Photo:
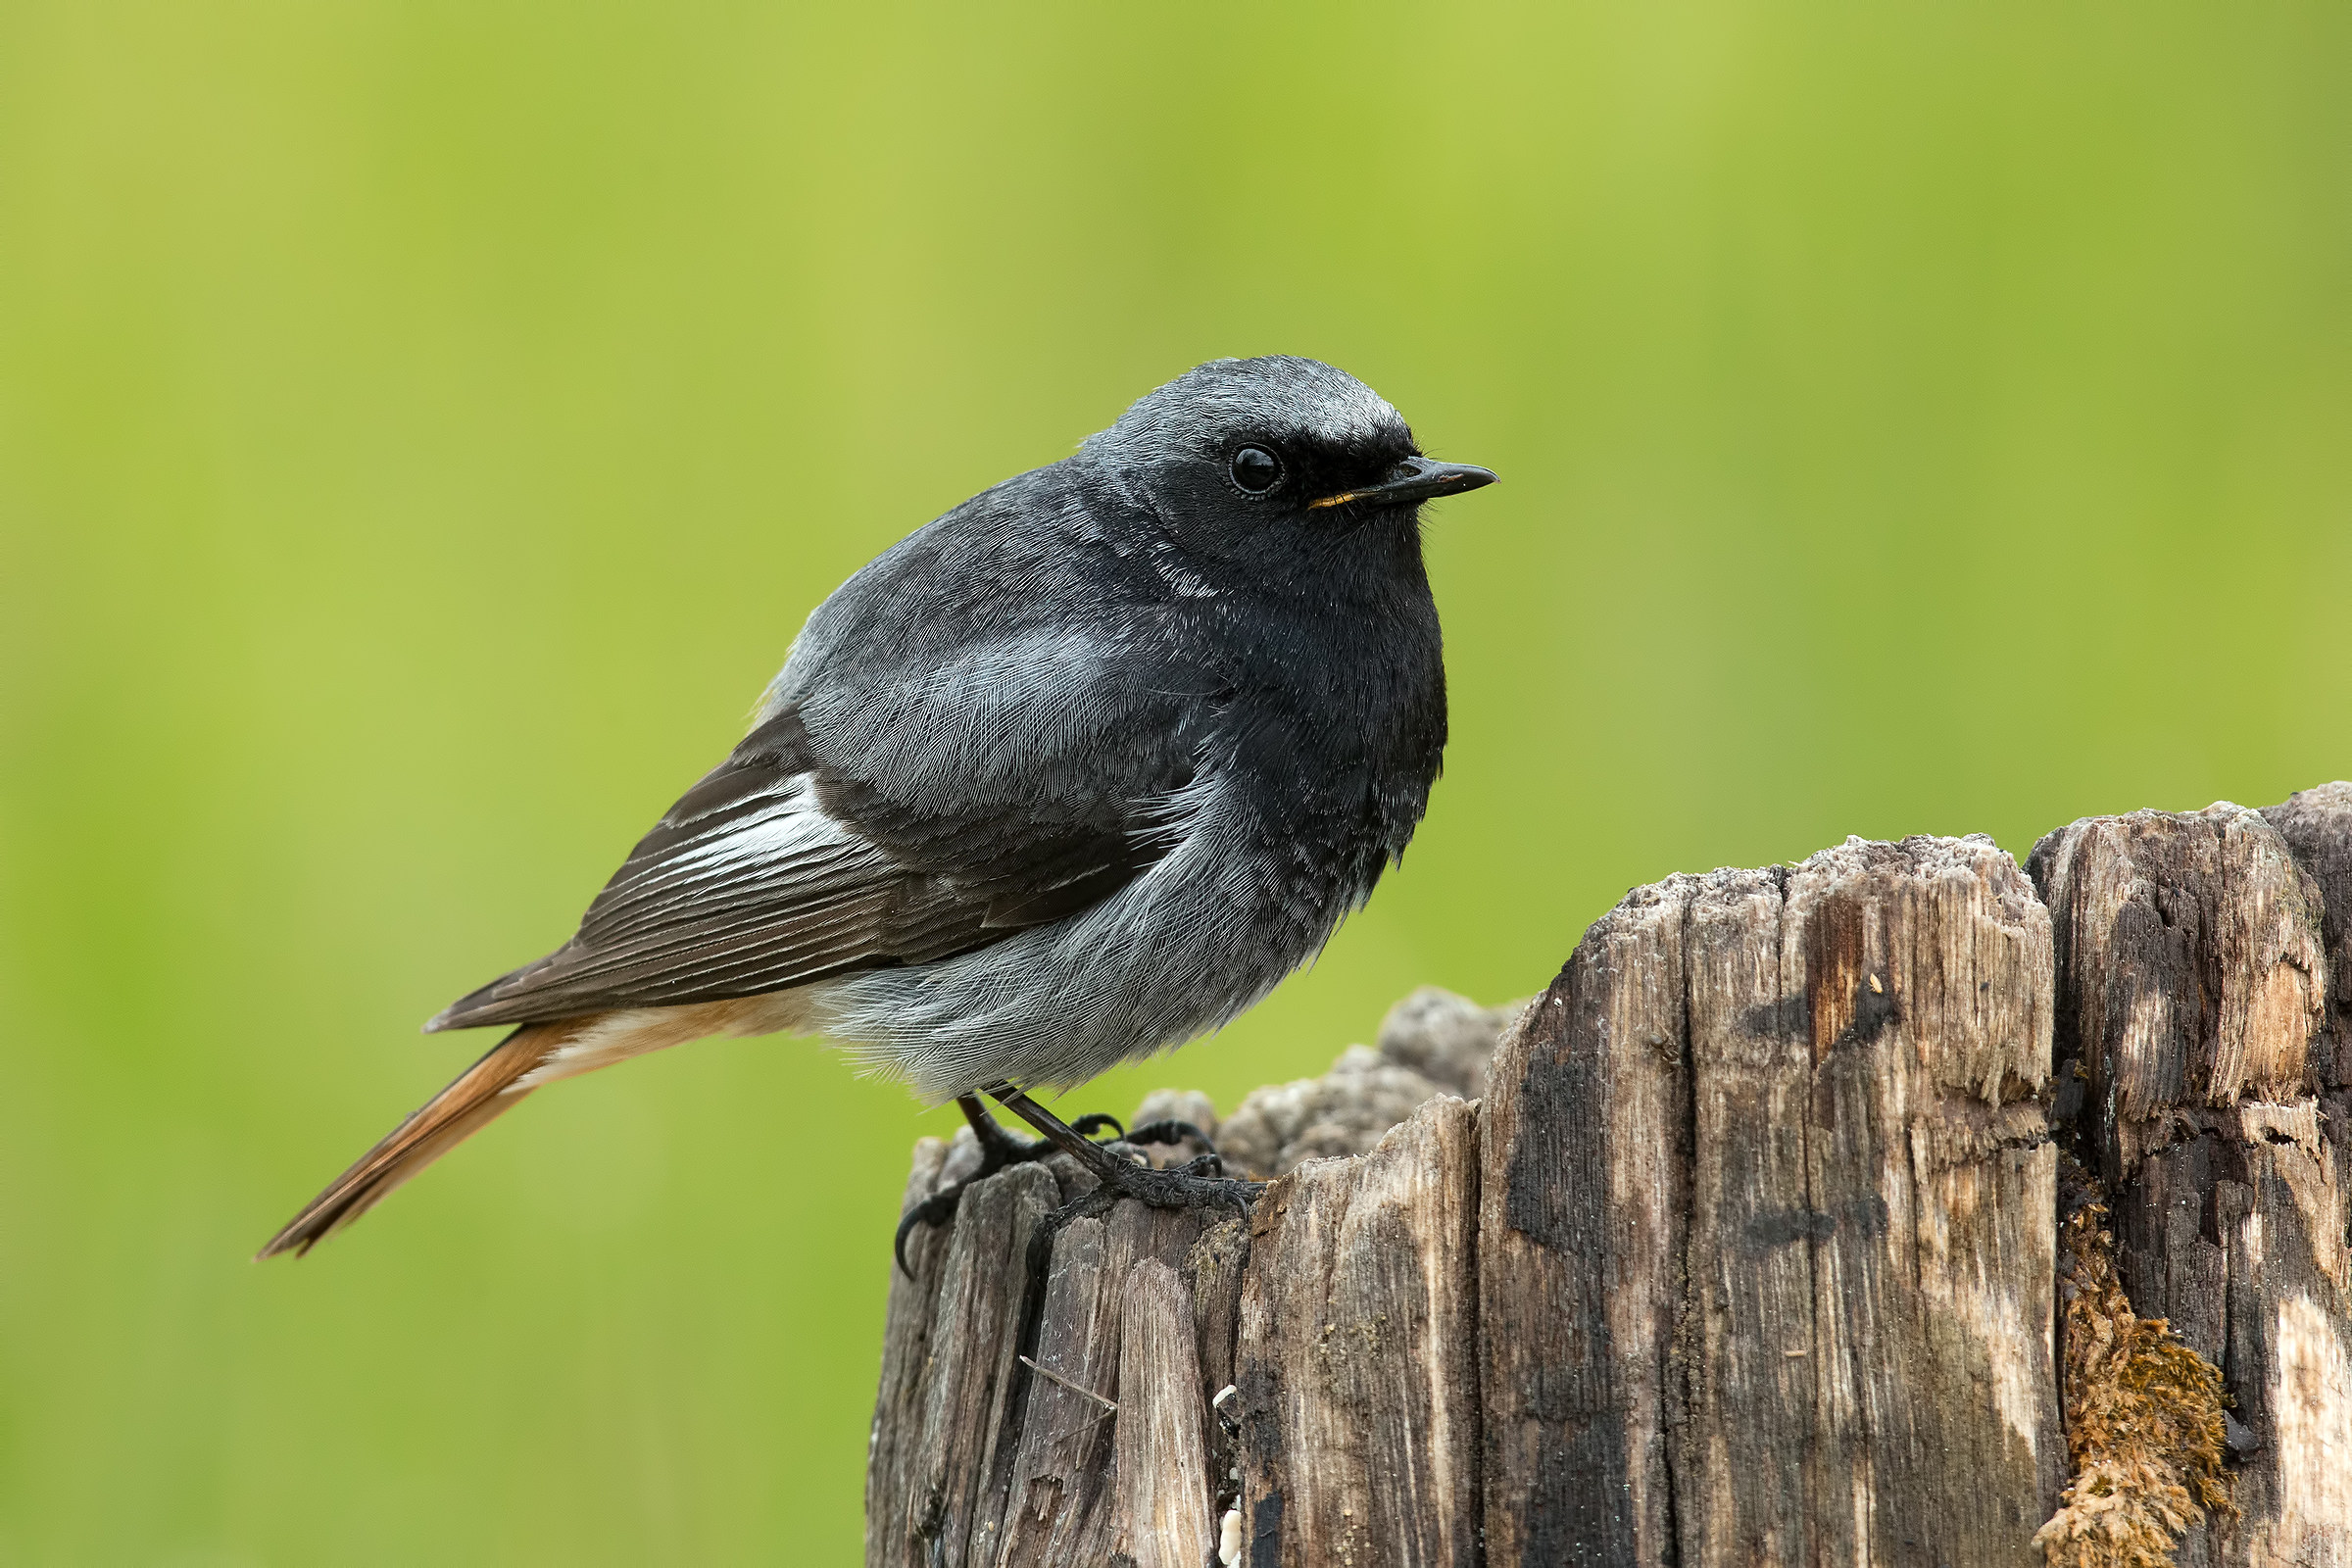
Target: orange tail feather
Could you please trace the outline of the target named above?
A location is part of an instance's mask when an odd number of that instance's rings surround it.
[[[563,1044],[574,1028],[566,1024],[534,1024],[515,1030],[364,1155],[315,1199],[256,1254],[257,1260],[291,1251],[299,1255],[350,1224],[389,1193],[523,1098],[528,1089],[510,1093],[514,1085]]]

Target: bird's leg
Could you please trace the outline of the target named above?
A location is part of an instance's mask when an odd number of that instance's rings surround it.
[[[1045,1149],[1040,1141],[1021,1141],[1009,1134],[998,1120],[986,1110],[977,1095],[966,1094],[958,1097],[956,1103],[964,1114],[982,1152],[982,1164],[977,1179],[1005,1166],[1041,1156]]]
[[[1233,1207],[1246,1209],[1267,1184],[1223,1177],[1221,1160],[1213,1151],[1182,1166],[1165,1170],[1131,1162],[1086,1138],[1078,1128],[1060,1120],[1012,1084],[1003,1081],[983,1091],[1042,1135],[1043,1141],[1071,1155],[1081,1167],[1097,1178],[1101,1191],[1162,1208]],[[1137,1129],[1155,1142],[1173,1142],[1189,1134],[1206,1145],[1208,1140],[1189,1124],[1164,1122]]]
[[[965,1115],[981,1151],[981,1165],[971,1176],[918,1203],[904,1216],[894,1239],[894,1253],[902,1272],[912,1276],[904,1253],[905,1241],[918,1225],[942,1224],[954,1215],[966,1189],[1007,1166],[1042,1158],[1056,1147],[1049,1140],[1023,1141],[1012,1136],[987,1111],[977,1094],[958,1095],[957,1103]],[[1084,1147],[1093,1148],[1083,1135],[1108,1129],[1116,1134],[1122,1131],[1115,1117],[1098,1114],[1081,1117],[1069,1131]],[[1161,1126],[1182,1124],[1154,1124],[1154,1130]]]

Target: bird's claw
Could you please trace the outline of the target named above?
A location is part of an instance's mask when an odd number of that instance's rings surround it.
[[[894,1238],[894,1256],[901,1273],[913,1278],[904,1250],[907,1239],[918,1227],[944,1224],[955,1215],[964,1193],[977,1183],[1009,1166],[1046,1157],[1054,1152],[1050,1140],[1025,1140],[1015,1137],[968,1097],[961,1097],[969,1123],[980,1148],[981,1163],[971,1175],[915,1204],[903,1216]],[[1094,1113],[1074,1119],[1071,1127],[1089,1138],[1107,1129],[1115,1137],[1126,1136],[1120,1120],[1106,1113]],[[1188,1124],[1154,1123],[1153,1128]],[[1173,1142],[1172,1138],[1147,1141]]]

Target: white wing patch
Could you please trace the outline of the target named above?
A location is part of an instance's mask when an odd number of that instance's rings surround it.
[[[662,863],[662,878],[687,887],[721,879],[747,865],[804,864],[812,858],[832,858],[826,852],[873,848],[851,828],[827,814],[817,800],[810,774],[794,774],[776,790],[771,804],[734,821],[698,848],[672,856]]]
[[[614,883],[592,910],[583,928],[601,942],[670,921],[683,906],[723,907],[732,895],[788,882],[820,889],[834,872],[868,868],[887,858],[883,851],[822,809],[810,774],[800,773],[778,782],[756,810],[729,819]]]

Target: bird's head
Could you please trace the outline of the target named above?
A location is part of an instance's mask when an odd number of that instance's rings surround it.
[[[1083,456],[1115,466],[1123,483],[1139,488],[1185,548],[1231,560],[1263,559],[1300,549],[1318,556],[1370,528],[1412,536],[1420,503],[1491,484],[1496,476],[1483,467],[1436,462],[1421,454],[1402,416],[1364,383],[1326,364],[1295,356],[1209,361],[1142,397],[1111,427],[1086,442]]]

